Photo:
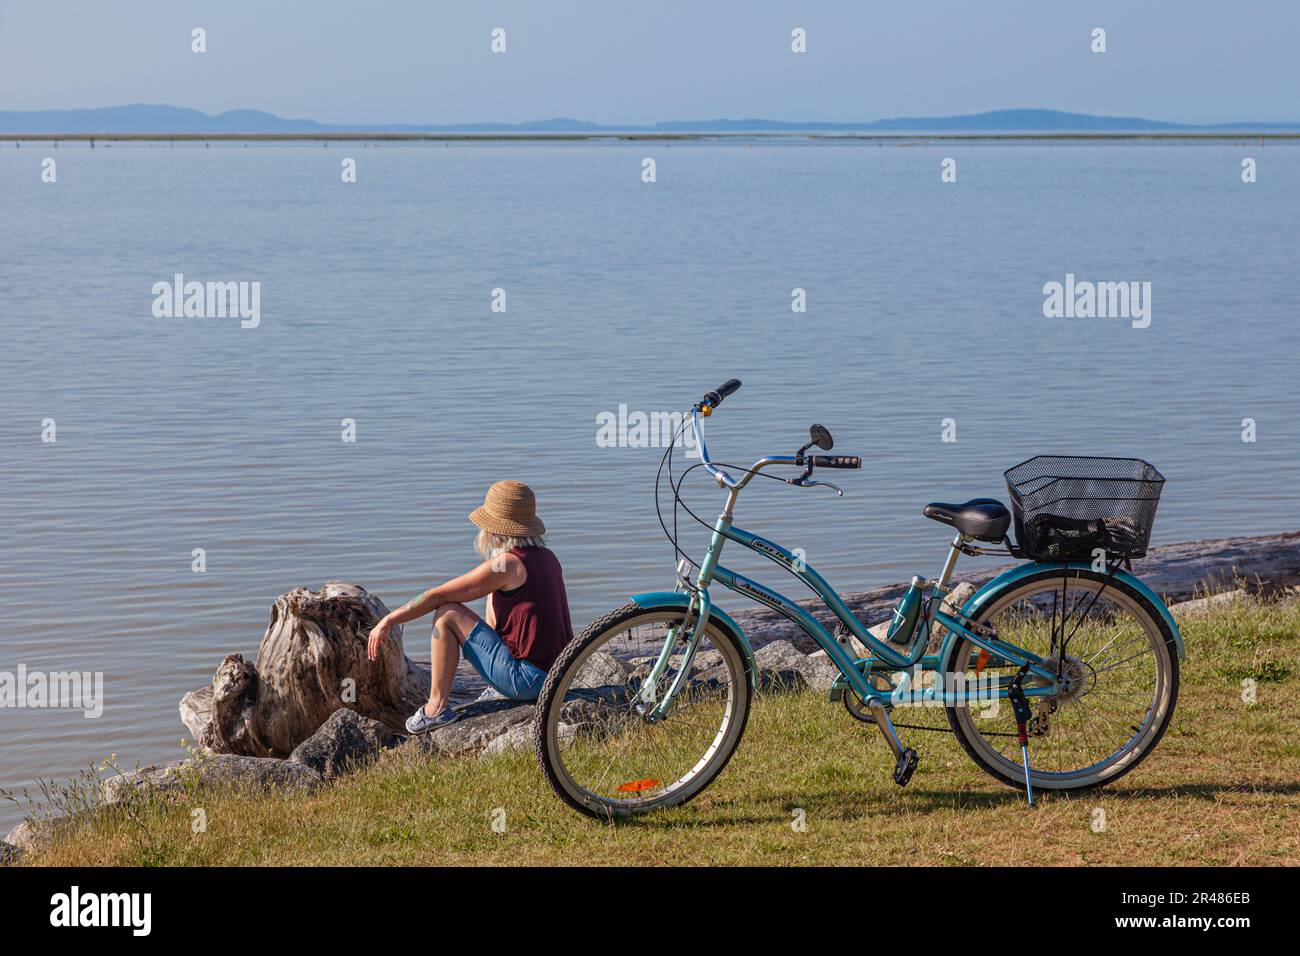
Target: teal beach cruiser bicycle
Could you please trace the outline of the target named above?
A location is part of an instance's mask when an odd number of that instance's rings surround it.
[[[773,478],[800,489],[837,486],[813,476],[823,469],[860,469],[859,456],[830,454],[834,441],[825,427],[812,425],[809,441],[793,454],[762,457],[746,469],[710,458],[701,425],[742,383],[733,379],[705,395],[682,420],[693,432],[700,460],[674,481],[671,443],[664,460],[674,500],[672,529],[659,517],[680,559],[675,590],[640,594],[590,624],[553,665],[538,701],[534,736],[542,770],[558,797],[583,814],[607,820],[680,804],[701,793],[725,767],[741,739],[762,676],[742,627],[712,601],[711,590],[718,583],[785,616],[817,643],[839,672],[829,697],[879,729],[894,754],[893,781],[906,786],[918,764],[917,751],[902,744],[892,715],[897,708],[922,705],[944,708],[949,729],[973,761],[994,778],[1025,791],[1084,791],[1110,782],[1135,768],[1159,743],[1176,709],[1183,644],[1178,627],[1160,598],[1131,572],[1131,560],[1145,554],[1164,478],[1147,462],[1124,458],[1036,457],[1006,472],[1012,510],[992,498],[926,505],[922,514],[953,528],[956,533],[937,579],[912,578],[883,634],[871,633],[819,573],[794,552],[733,524],[738,500],[755,477]],[[686,473],[702,466],[727,496],[706,552],[697,563],[677,547],[677,517],[681,492]],[[833,632],[793,600],[720,564],[728,542],[762,554],[810,587],[835,617]],[[959,556],[1005,553],[1022,561],[981,587],[959,609],[945,603]],[[784,478],[767,470],[794,469],[799,473]]]

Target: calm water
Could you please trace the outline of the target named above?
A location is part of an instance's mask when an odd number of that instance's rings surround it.
[[[533,484],[566,572],[577,627],[637,590],[671,586],[673,557],[657,526],[651,492],[659,450],[598,447],[595,420],[603,410],[678,410],[730,375],[746,381],[708,430],[714,457],[738,462],[795,449],[813,420],[833,430],[837,449],[867,457],[862,473],[838,472],[846,497],[758,481],[742,500],[739,522],[799,548],[839,586],[852,590],[936,570],[947,535],[918,514],[925,500],[1003,494],[1001,471],[1040,451],[1145,456],[1168,476],[1155,541],[1273,531],[1300,526],[1300,433],[1295,268],[1300,150],[1276,145],[580,146],[105,148],[0,148],[0,305],[5,334],[0,381],[0,669],[104,671],[106,710],[96,721],[72,711],[0,709],[0,788],[68,775],[114,751],[123,765],[181,756],[178,697],[205,682],[226,652],[254,653],[276,594],[338,577],[370,587],[392,605],[470,565],[472,529],[465,519],[492,480],[512,476]],[[196,280],[261,280],[261,328],[242,331],[235,320],[154,319],[151,286],[179,271]],[[1145,331],[1115,319],[1044,319],[1042,286],[1069,273],[1082,279],[1151,281],[1154,319]],[[703,514],[717,513],[718,493],[701,479],[687,493]],[[427,658],[425,627],[408,628],[408,650]],[[340,183],[342,156],[359,159],[359,183]],[[39,160],[58,158],[58,184],[40,183]],[[958,183],[939,183],[942,157],[958,158]],[[1259,182],[1240,183],[1240,159],[1258,158]],[[640,182],[642,156],[658,159],[658,183]],[[791,313],[792,288],[807,289],[808,313]],[[507,290],[507,312],[490,312],[491,289]],[[1244,417],[1258,420],[1258,442],[1241,442]],[[356,419],[357,443],[340,441],[342,419]],[[206,549],[207,573],[191,572],[192,549]],[[956,419],[957,442],[941,442],[942,419]],[[40,441],[44,418],[56,419],[57,443]]]

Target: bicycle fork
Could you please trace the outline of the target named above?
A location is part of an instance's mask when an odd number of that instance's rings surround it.
[[[894,782],[900,786],[907,786],[919,762],[919,756],[916,750],[904,747],[882,701],[873,697],[867,703],[877,725],[894,755],[896,762],[893,777]]]
[[[692,668],[697,648],[712,613],[712,606],[707,591],[698,589],[693,596],[681,624],[671,629],[656,661],[638,693],[637,710],[650,722],[656,722],[666,717],[673,701],[686,682]],[[656,700],[661,681],[668,670],[673,652],[679,641],[685,641],[680,664],[669,685]]]

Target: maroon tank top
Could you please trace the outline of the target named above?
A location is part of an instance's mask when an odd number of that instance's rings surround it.
[[[491,594],[496,630],[515,658],[529,661],[543,670],[549,670],[566,644],[574,639],[561,566],[553,553],[544,547],[514,549],[510,552],[523,562],[527,575],[526,583],[511,591],[496,591]]]

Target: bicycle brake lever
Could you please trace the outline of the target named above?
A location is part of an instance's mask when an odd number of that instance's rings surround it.
[[[833,483],[825,481],[810,479],[814,469],[810,463],[804,472],[796,478],[786,479],[787,483],[799,487],[811,487],[820,485],[828,487],[835,491],[838,496],[843,496],[843,490]]]
[[[843,496],[843,490],[838,486],[830,482],[819,480],[810,480],[802,483],[802,487],[825,486],[833,490],[839,496]]]

